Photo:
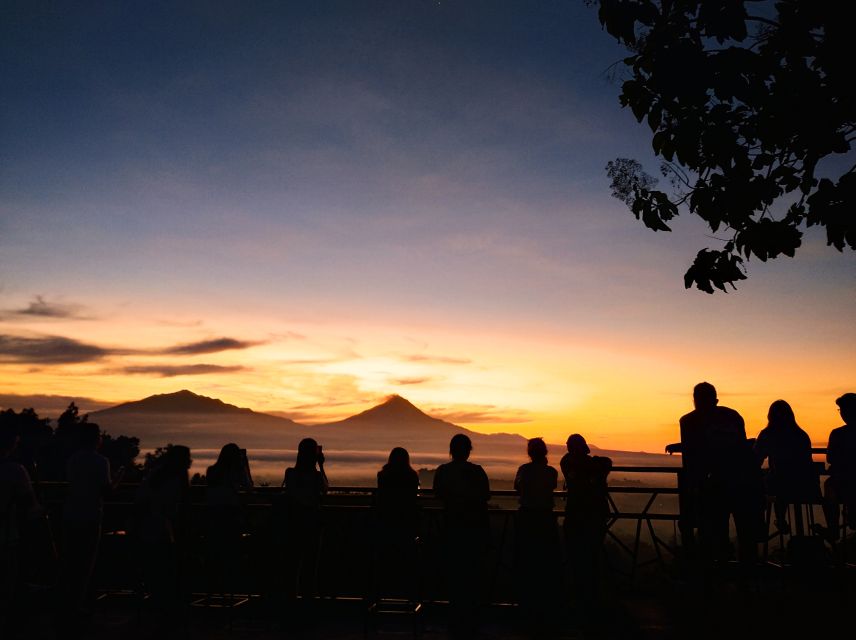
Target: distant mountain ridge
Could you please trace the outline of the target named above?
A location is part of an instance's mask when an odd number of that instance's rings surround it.
[[[293,447],[304,437],[315,437],[328,448],[372,450],[403,446],[422,451],[447,450],[449,440],[455,433],[463,433],[469,436],[477,447],[522,449],[526,440],[517,434],[482,434],[428,415],[400,395],[389,396],[384,402],[348,418],[324,424],[304,425],[283,417],[257,412],[185,390],[150,396],[137,401],[123,403],[91,414],[92,420],[112,433],[139,436],[144,447],[154,447],[170,442],[214,449],[232,440],[246,447],[272,448]]]
[[[222,401],[218,399],[197,394],[185,389],[177,392],[149,396],[143,399],[124,403],[95,412],[99,415],[121,412],[148,413],[256,413],[252,409],[239,407]]]

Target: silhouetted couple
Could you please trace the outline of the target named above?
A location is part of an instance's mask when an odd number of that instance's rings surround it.
[[[689,550],[695,550],[695,529],[698,529],[698,547],[701,558],[705,563],[727,559],[730,550],[729,535],[729,520],[733,516],[738,539],[738,556],[745,574],[755,564],[762,506],[762,496],[760,468],[751,442],[747,440],[744,421],[738,412],[730,408],[718,405],[717,392],[713,385],[703,381],[695,386],[693,392],[694,410],[680,418],[681,444],[667,446],[667,452],[682,452],[683,471],[680,481],[680,527],[684,543]]]

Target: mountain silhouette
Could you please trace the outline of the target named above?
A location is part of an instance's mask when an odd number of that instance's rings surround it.
[[[128,413],[208,413],[213,414],[256,413],[248,408],[242,408],[229,404],[217,399],[196,394],[188,390],[181,390],[177,392],[150,396],[138,401],[128,402],[96,412],[100,416],[106,414],[121,412]]]

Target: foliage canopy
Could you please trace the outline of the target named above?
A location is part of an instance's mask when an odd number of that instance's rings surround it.
[[[856,85],[853,81],[855,52],[847,3],[834,0],[799,1],[687,0],[599,0],[598,17],[604,28],[632,52],[623,62],[628,74],[621,88],[620,103],[651,128],[653,152],[662,159],[661,172],[670,184],[669,193],[656,189],[657,181],[635,160],[620,157],[606,165],[613,195],[627,203],[635,217],[655,231],[670,231],[669,222],[683,210],[702,218],[713,233],[726,234],[720,249],[701,249],[684,277],[685,285],[711,293],[746,278],[744,260],[754,256],[763,261],[784,255],[793,257],[801,244],[805,226],[824,226],[828,244],[839,250],[856,249],[856,166],[851,148],[856,136]]]

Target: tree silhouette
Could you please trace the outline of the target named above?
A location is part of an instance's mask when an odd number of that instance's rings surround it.
[[[703,219],[713,233],[726,233],[720,249],[702,248],[684,277],[685,285],[710,293],[746,278],[744,260],[754,256],[763,261],[783,255],[794,257],[806,226],[820,225],[826,229],[827,243],[840,251],[856,248],[856,166],[851,150],[856,134],[856,86],[853,82],[854,49],[846,3],[830,1],[654,0],[600,0],[598,16],[605,29],[632,52],[622,63],[628,74],[622,86],[620,102],[651,128],[653,152],[663,160],[660,171],[672,186],[669,193],[655,189],[657,182],[635,159],[619,158],[607,164],[613,195],[627,203],[635,217],[655,231],[670,231],[668,222],[684,210]]]

